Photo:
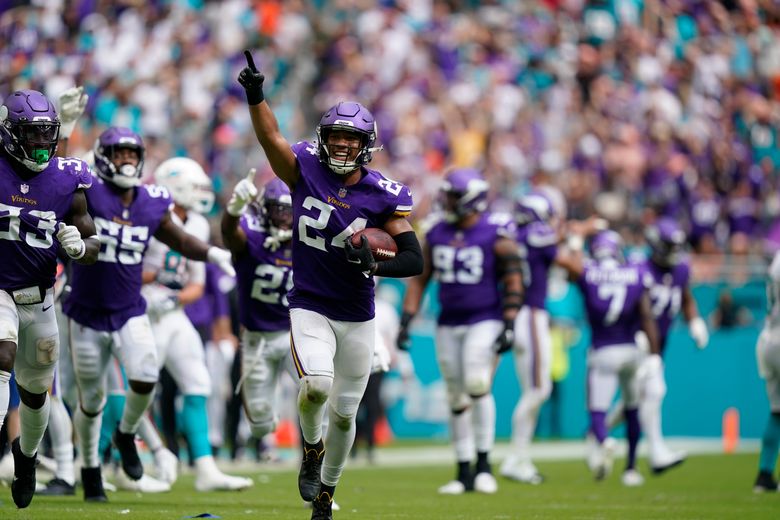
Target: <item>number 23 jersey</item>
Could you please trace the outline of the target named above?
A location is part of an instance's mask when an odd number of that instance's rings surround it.
[[[170,209],[172,201],[167,190],[161,186],[145,185],[135,188],[135,197],[129,206],[124,206],[118,192],[101,179],[95,176],[92,187],[87,193],[88,208],[97,229],[101,247],[97,263],[88,266],[77,264],[73,265],[72,293],[63,304],[64,313],[79,323],[96,330],[107,331],[119,330],[129,318],[143,314],[147,307],[141,295],[143,257],[151,238],[157,230],[163,217]]]
[[[294,217],[293,232],[293,262],[294,284],[289,296],[289,308],[302,308],[314,311],[335,320],[346,321],[366,321],[374,318],[374,280],[365,277],[357,266],[347,261],[344,249],[344,240],[358,230],[371,227],[383,228],[388,219],[394,216],[407,217],[412,209],[411,191],[405,185],[387,179],[378,172],[364,167],[362,179],[354,185],[345,186],[338,177],[319,162],[315,144],[301,141],[292,147],[299,165],[300,175],[297,183],[291,191]]]

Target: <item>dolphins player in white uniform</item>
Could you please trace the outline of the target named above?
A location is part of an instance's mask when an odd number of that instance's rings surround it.
[[[182,427],[194,460],[196,472],[195,487],[198,491],[221,490],[240,490],[252,486],[252,479],[223,474],[217,467],[212,455],[208,435],[207,398],[211,391],[211,383],[206,364],[203,344],[198,333],[183,311],[182,306],[193,302],[203,295],[205,280],[205,264],[187,259],[161,242],[152,240],[144,260],[144,286],[141,292],[148,303],[148,311],[158,350],[158,363],[170,372],[183,395]],[[202,214],[210,210],[214,200],[210,179],[197,162],[188,158],[178,157],[164,161],[154,173],[155,182],[169,189],[174,201],[172,219],[189,233],[208,243],[210,233],[209,224]]]
[[[758,339],[756,350],[759,374],[766,382],[766,389],[770,405],[770,412],[767,424],[762,439],[761,451],[759,461],[759,471],[754,486],[754,492],[778,492],[778,484],[774,477],[780,443],[780,251],[775,256],[768,270],[767,289],[768,311],[764,327]]]

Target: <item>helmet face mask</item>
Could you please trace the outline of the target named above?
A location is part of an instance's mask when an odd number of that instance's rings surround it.
[[[274,178],[265,185],[260,196],[260,202],[261,214],[271,235],[275,238],[281,241],[288,240],[292,237],[293,214],[292,209],[292,200],[289,188],[284,182],[277,178]]]
[[[463,168],[454,170],[447,175],[441,188],[440,203],[447,222],[456,223],[475,213],[481,213],[487,209],[487,197],[489,186],[482,176],[480,172],[474,169]]]
[[[101,178],[122,189],[128,189],[140,185],[145,153],[145,147],[140,136],[128,128],[118,127],[111,127],[103,132],[96,141],[93,149],[94,155],[95,168]]]
[[[200,165],[192,159],[184,157],[176,157],[167,160],[160,164],[153,174],[156,183],[167,188],[170,192],[175,204],[187,210],[191,210],[203,214],[209,213],[213,207],[215,197],[213,192],[211,180]]]
[[[43,171],[55,155],[59,136],[60,122],[54,106],[42,93],[32,90],[22,90],[15,92],[8,97],[0,108],[0,137],[2,141],[2,145],[8,154],[23,165],[27,169],[36,173]]]
[[[377,136],[377,126],[374,118],[370,111],[357,102],[341,102],[328,110],[322,117],[316,129],[319,160],[332,171],[339,175],[346,175],[367,164],[372,160],[373,152],[381,150],[381,147],[375,147]]]
[[[651,259],[658,265],[664,267],[673,267],[681,262],[687,237],[685,233],[675,220],[667,217],[662,217],[654,224],[648,227],[645,234],[646,239],[651,248]]]
[[[620,235],[616,232],[612,230],[604,230],[596,234],[591,240],[589,246],[591,257],[599,262],[610,262],[623,263],[623,241]]]

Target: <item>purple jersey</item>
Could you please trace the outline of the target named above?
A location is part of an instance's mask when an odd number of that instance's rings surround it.
[[[498,320],[502,319],[501,297],[497,275],[497,262],[495,252],[495,244],[498,239],[514,234],[514,229],[508,230],[509,220],[502,215],[494,215],[483,213],[475,225],[466,229],[462,229],[451,223],[440,221],[433,225],[426,235],[426,241],[431,253],[433,277],[439,281],[439,299],[441,310],[438,320],[439,325],[463,325],[476,323],[485,320]]]
[[[640,319],[639,304],[643,292],[651,287],[653,278],[638,265],[634,264],[627,265],[614,263],[587,261],[583,273],[578,281],[584,297],[587,317],[591,327],[593,348],[619,344],[635,344],[634,334],[640,329]]]
[[[292,191],[292,203],[294,217],[292,247],[294,263],[294,285],[288,297],[290,308],[304,308],[321,314],[331,319],[343,321],[367,321],[374,317],[374,280],[364,276],[355,266],[347,261],[343,245],[345,239],[360,229],[372,227],[382,228],[391,216],[407,216],[412,210],[411,191],[402,184],[385,178],[379,172],[363,167],[363,177],[355,185],[345,186],[336,175],[319,162],[316,145],[301,141],[293,146],[300,172],[299,180]]]
[[[675,266],[670,268],[660,267],[650,260],[644,260],[639,267],[652,276],[652,284],[649,293],[651,299],[653,315],[656,319],[660,337],[660,344],[663,351],[671,324],[681,309],[683,291],[688,285],[690,277],[690,271],[689,258],[685,259]]]
[[[558,237],[556,231],[546,223],[534,222],[518,228],[517,237],[522,263],[522,273],[524,289],[524,305],[539,309],[544,309],[548,285],[548,271],[557,254]]]
[[[0,274],[0,289],[12,290],[26,288],[36,285],[46,288],[53,287],[55,279],[57,254],[60,246],[55,238],[59,224],[70,211],[74,194],[80,189],[90,188],[92,176],[87,163],[75,158],[54,158],[44,170],[32,176],[20,176],[14,163],[4,154],[0,154],[0,254],[3,264]]]
[[[206,263],[206,278],[203,296],[194,302],[183,307],[187,316],[196,328],[209,328],[216,319],[230,315],[228,294],[235,285],[235,280],[220,269],[216,264]]]
[[[265,247],[264,243],[268,235],[261,225],[260,219],[256,215],[245,214],[240,221],[240,225],[247,237],[247,250],[234,259],[234,264],[237,272],[239,307],[239,318],[242,325],[250,331],[273,331],[288,330],[290,327],[287,295],[292,286],[292,247],[289,241],[285,242],[275,251]]]
[[[135,197],[129,206],[124,206],[118,192],[100,178],[93,177],[93,186],[87,193],[88,207],[96,226],[101,245],[97,263],[88,266],[77,264],[73,266],[71,294],[63,304],[63,313],[81,324],[100,331],[115,331],[120,329],[128,319],[143,314],[147,304],[141,295],[142,275],[142,260],[150,239],[156,231],[164,215],[169,211],[172,201],[168,191],[161,186],[147,185],[135,188]]]

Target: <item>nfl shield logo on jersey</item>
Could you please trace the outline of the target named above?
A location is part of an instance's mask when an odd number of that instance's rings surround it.
[[[347,194],[347,189],[343,187],[339,189],[338,196],[340,198],[344,198]]]
[[[29,191],[29,185],[27,184],[21,184],[20,186],[20,190],[22,194],[27,194]]]

